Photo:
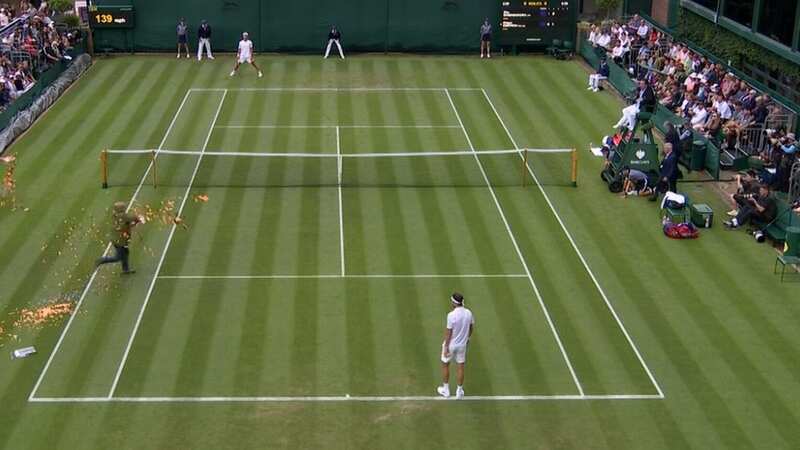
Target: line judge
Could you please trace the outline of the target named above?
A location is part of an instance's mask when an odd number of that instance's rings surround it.
[[[345,59],[345,58],[341,44],[340,45],[341,34],[334,24],[329,33],[328,37],[329,38],[324,56],[325,60],[328,58],[332,45],[335,44],[338,49],[341,59]]]

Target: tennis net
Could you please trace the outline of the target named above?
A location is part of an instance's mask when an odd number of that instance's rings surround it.
[[[577,155],[574,149],[513,149],[505,150],[418,152],[354,153],[343,154],[327,153],[282,153],[170,150],[105,150],[101,152],[102,180],[104,186],[135,186],[143,182],[157,186],[186,186],[190,183],[197,187],[299,187],[303,186],[386,187],[486,186],[487,182],[493,186],[520,186],[537,183],[544,185],[573,186],[577,184]]]

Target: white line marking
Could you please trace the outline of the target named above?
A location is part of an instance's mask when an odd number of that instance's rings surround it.
[[[339,227],[340,249],[340,260],[341,276],[345,277],[345,261],[343,215],[342,183],[342,158],[340,134],[340,129],[337,125],[336,131],[337,165],[338,193]]]
[[[137,318],[132,332],[130,336],[124,353],[117,370],[107,398],[112,398],[114,394],[139,328],[145,311],[150,299],[160,272],[162,266],[178,224],[173,223],[164,248]],[[202,151],[198,158],[191,177],[176,215],[176,217],[180,217],[185,206],[198,171],[203,158]],[[225,100],[227,92],[223,90],[223,94],[204,142],[203,147],[203,151],[207,146]]]
[[[47,360],[47,361],[34,386],[29,396],[29,400],[34,399],[35,395],[39,388],[56,354],[59,351],[65,337],[80,309],[97,275],[99,268],[95,268],[82,292],[76,305]],[[157,149],[163,148],[163,147],[187,101],[192,90],[187,90],[166,131]],[[126,212],[130,210],[152,168],[152,160],[143,174],[137,187],[128,203]],[[111,248],[110,242],[105,248],[102,256],[105,256]]]
[[[449,401],[439,396],[340,396],[243,396],[239,397],[225,396],[182,397],[41,397],[28,400],[37,403],[222,403],[265,402],[408,402]],[[650,394],[639,395],[635,394],[610,394],[608,395],[526,395],[466,396],[461,401],[582,401],[593,400],[597,401],[608,400],[659,400],[663,398]]]
[[[528,166],[528,171],[555,217],[581,262],[607,306],[624,335],[657,391],[660,398],[664,397],[663,391],[652,373],[616,311],[587,262],[554,206],[532,169]],[[485,89],[481,89],[485,98],[491,107],[514,147],[520,149],[513,137],[487,93]]]
[[[456,125],[330,125],[312,124],[310,125],[225,125],[215,126],[219,129],[332,129],[336,128],[347,129],[445,129],[460,128]]]
[[[557,343],[580,395],[584,396],[584,391],[571,363],[570,359],[563,345],[557,330],[545,305],[537,286],[534,281],[530,270],[507,220],[506,217],[478,155],[475,152],[474,156],[487,186],[519,258],[522,263],[531,285],[534,291],[539,303]],[[475,150],[458,111],[449,91],[445,89],[445,93],[456,116],[466,138],[469,146],[474,153]]]
[[[211,279],[319,279],[342,278],[373,278],[377,279],[408,278],[432,279],[433,278],[527,278],[528,274],[349,274],[345,275],[335,274],[303,275],[294,275],[290,274],[284,275],[277,274],[273,275],[160,275],[158,279],[192,279],[196,280]]]
[[[267,92],[365,92],[387,92],[442,91],[445,89],[452,91],[481,91],[481,88],[458,87],[453,88],[431,87],[426,88],[424,87],[266,87],[264,88],[191,88],[190,91],[245,91],[256,92],[260,91]]]

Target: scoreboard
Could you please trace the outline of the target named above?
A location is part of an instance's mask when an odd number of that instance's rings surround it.
[[[577,21],[577,0],[501,0],[501,16],[499,42],[504,45],[529,45],[533,46],[550,45],[553,39],[574,41]]]
[[[108,28],[135,28],[135,16],[133,6],[107,6],[93,5],[89,9],[88,14],[89,24],[92,29]]]

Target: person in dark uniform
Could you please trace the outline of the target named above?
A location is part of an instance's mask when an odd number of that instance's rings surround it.
[[[199,38],[197,56],[198,61],[202,60],[203,49],[206,48],[207,57],[212,60],[214,59],[211,48],[211,39],[212,31],[210,26],[206,20],[202,20],[200,27],[198,29],[198,40]]]
[[[488,18],[486,18],[480,29],[481,38],[480,57],[483,58],[485,51],[486,58],[491,58],[490,50],[491,44],[491,37],[492,27],[489,22]]]
[[[114,248],[115,252],[114,256],[103,256],[96,261],[97,266],[111,263],[120,262],[122,267],[122,274],[132,274],[136,272],[129,267],[129,246],[133,227],[144,222],[141,218],[127,212],[127,207],[125,202],[116,202],[113,206],[112,224],[113,228],[110,241]]]
[[[338,49],[341,59],[345,59],[345,58],[341,44],[340,45],[341,34],[334,24],[331,29],[328,36],[328,41],[324,57],[326,59],[328,58],[332,45],[335,44]]]
[[[666,143],[664,145],[664,158],[661,162],[659,168],[659,180],[656,189],[650,198],[651,201],[657,201],[658,195],[669,191],[677,193],[677,181],[679,176],[679,172],[677,155],[673,150],[672,144]]]

